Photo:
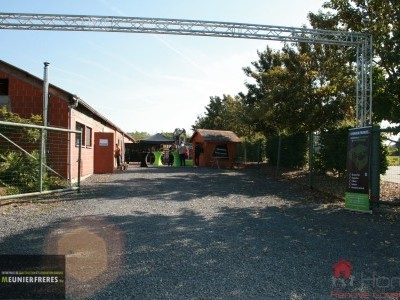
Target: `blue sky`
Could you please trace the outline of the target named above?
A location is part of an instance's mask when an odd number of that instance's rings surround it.
[[[197,116],[204,112],[210,96],[234,95],[245,90],[244,83],[247,79],[241,69],[257,59],[257,50],[263,51],[267,45],[278,49],[282,47],[282,43],[237,39],[145,34],[38,31],[11,31],[1,30],[0,58],[41,78],[43,77],[43,62],[50,62],[49,79],[51,83],[78,96],[125,131],[145,131],[152,134],[163,131],[169,132],[178,127],[189,131]],[[200,1],[168,0],[117,0],[16,0],[8,1],[2,0],[0,10],[4,12],[74,14],[143,17],[172,18],[251,23],[300,27],[307,23],[307,13],[311,11],[316,12],[322,7],[323,0],[246,0],[204,0]]]

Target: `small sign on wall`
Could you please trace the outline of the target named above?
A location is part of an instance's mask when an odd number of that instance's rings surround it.
[[[109,145],[108,140],[109,139],[99,139],[99,146],[106,147]]]

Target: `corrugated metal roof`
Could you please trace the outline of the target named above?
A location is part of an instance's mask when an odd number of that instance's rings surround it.
[[[228,142],[241,142],[240,138],[233,132],[231,131],[216,130],[204,129],[197,129],[193,134],[190,140],[191,141],[192,141],[194,137],[198,134],[203,137],[204,140],[207,141]]]

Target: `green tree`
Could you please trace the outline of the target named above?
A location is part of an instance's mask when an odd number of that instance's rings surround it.
[[[279,165],[282,167],[295,168],[301,168],[305,165],[306,161],[307,143],[307,134],[298,132],[298,133],[281,137],[280,148],[280,161]],[[268,163],[276,166],[278,161],[278,157],[279,137],[276,135],[270,135],[267,142],[266,153],[268,159]]]
[[[134,132],[128,133],[128,135],[130,135],[135,141],[139,141],[144,139],[150,136],[150,134],[146,132],[142,132],[136,131]]]
[[[216,96],[211,96],[209,104],[205,108],[205,112],[203,116],[198,116],[196,121],[192,128],[194,130],[201,128],[208,129],[216,129],[221,130],[226,129],[230,126],[224,120],[228,115],[228,109],[227,105],[226,100],[229,96],[224,95],[223,98]]]
[[[254,135],[252,126],[250,122],[248,122],[244,105],[243,98],[239,95],[233,97],[229,95],[223,95],[222,98],[218,96],[210,97],[210,101],[203,116],[198,116],[196,121],[192,128],[194,130],[201,128],[205,129],[226,130],[232,131],[243,137],[249,137]]]
[[[304,132],[315,131],[352,117],[352,97],[348,95],[350,90],[354,93],[352,74],[349,64],[342,63],[346,57],[345,52],[337,61],[327,58],[331,53],[331,49],[317,45],[297,44],[295,49],[287,45],[280,51],[274,51],[268,48],[263,53],[258,52],[259,60],[252,63],[253,67],[244,68],[245,75],[254,79],[255,83],[247,84],[248,92],[245,98],[246,104],[250,107],[252,119],[258,122],[258,128],[263,127],[268,131],[274,131],[281,134],[292,134],[298,132]]]
[[[374,61],[377,66],[374,71],[373,101],[374,121],[380,121],[384,119],[393,122],[399,122],[400,118],[400,11],[400,2],[395,0],[331,0],[324,3],[323,8],[328,9],[317,13],[310,13],[308,17],[312,26],[318,29],[340,30],[371,33],[373,35]]]
[[[348,130],[352,127],[342,123],[341,126],[324,129],[326,130],[321,131],[317,139],[317,143],[314,167],[316,171],[322,173],[331,172],[336,176],[342,177],[345,175],[347,164]],[[379,150],[380,154],[379,173],[384,174],[388,168],[388,160],[387,162],[388,148],[384,144],[383,136],[381,136]]]

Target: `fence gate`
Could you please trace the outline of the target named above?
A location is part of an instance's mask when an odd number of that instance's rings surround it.
[[[0,121],[0,200],[25,196],[70,190],[79,190],[80,184],[81,138],[81,132],[72,130],[41,126],[29,124],[15,123]]]

